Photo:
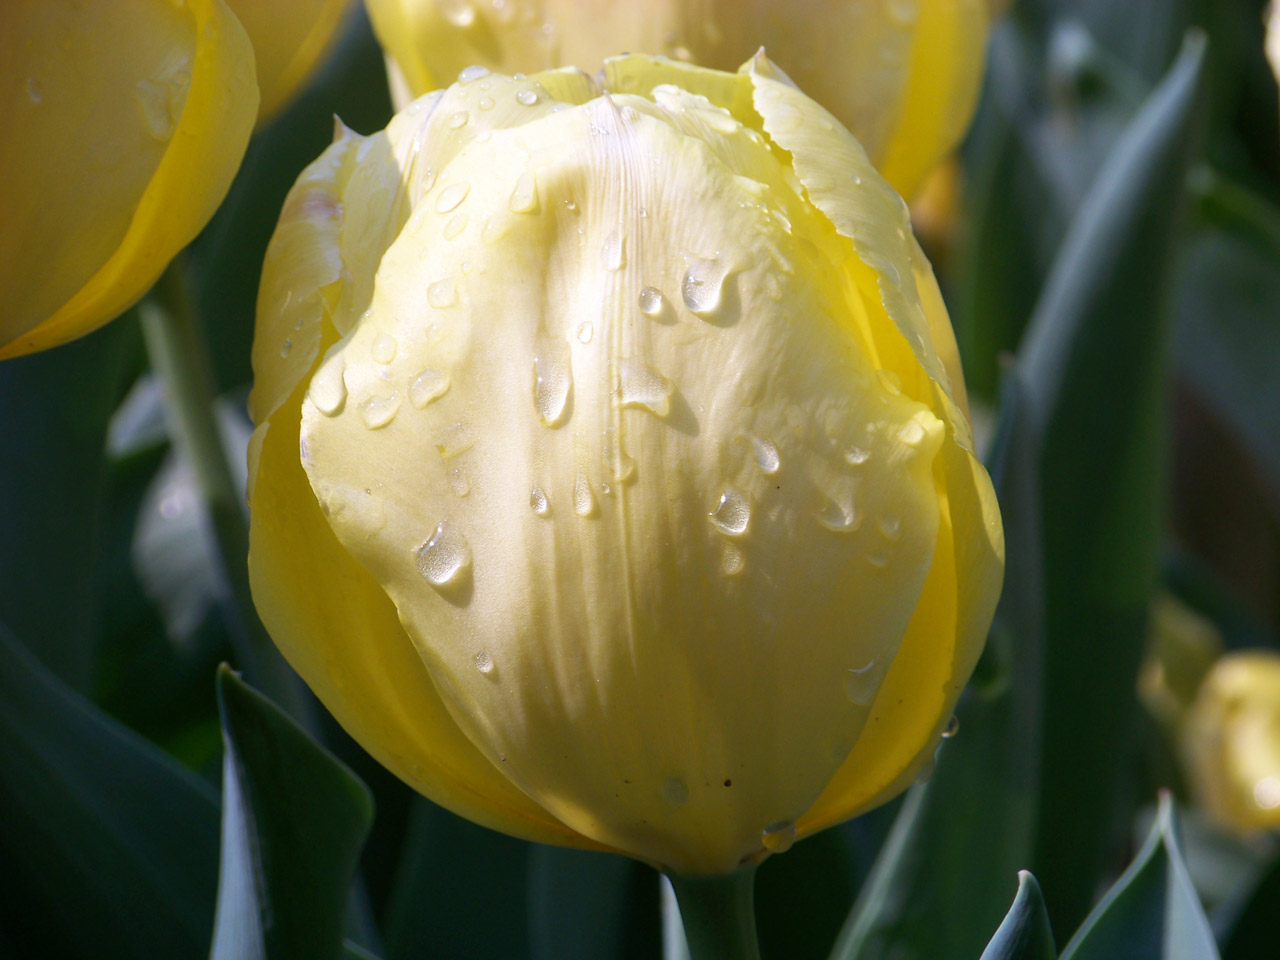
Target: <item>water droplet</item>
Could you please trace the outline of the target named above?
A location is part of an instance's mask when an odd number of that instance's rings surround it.
[[[614,481],[620,483],[626,482],[634,476],[636,467],[636,460],[627,453],[613,428],[604,431],[602,441],[602,458],[606,469]]]
[[[761,836],[761,842],[765,849],[773,853],[783,853],[790,849],[796,840],[796,827],[792,821],[784,820],[770,825],[763,830]]]
[[[616,368],[615,397],[619,407],[639,407],[648,410],[659,417],[666,417],[670,410],[670,398],[674,390],[672,382],[636,359],[632,358],[618,361]]]
[[[419,574],[434,586],[441,587],[455,583],[469,570],[472,560],[471,549],[465,537],[454,529],[449,521],[441,521],[432,536],[416,549],[416,563]]]
[[[293,340],[290,338],[286,338],[281,347],[279,354],[282,359],[287,358],[289,355],[293,346]]]
[[[448,473],[448,483],[453,493],[460,498],[466,497],[470,491],[470,483],[468,478],[462,468],[455,468]]]
[[[474,654],[473,661],[477,670],[482,674],[488,676],[493,673],[495,664],[491,655],[485,650],[481,650]]]
[[[452,240],[459,236],[464,230],[469,219],[465,213],[460,213],[454,215],[446,224],[442,232],[442,237],[446,240]]]
[[[422,173],[418,185],[419,192],[424,195],[430,191],[436,182],[437,172],[434,167],[427,167]]]
[[[460,28],[470,27],[475,21],[476,13],[470,0],[437,0],[438,5],[447,20],[453,25]]]
[[[594,332],[594,325],[589,321],[584,321],[577,327],[577,337],[580,342],[585,344],[591,342]]]
[[[387,425],[394,419],[401,405],[400,397],[395,392],[389,395],[368,397],[359,404],[359,410],[361,418],[368,429],[377,429]]]
[[[855,466],[863,464],[869,459],[871,454],[870,450],[853,445],[847,448],[844,452],[844,459],[850,465]]]
[[[563,420],[572,388],[572,373],[568,359],[559,348],[544,344],[534,359],[533,401],[535,410],[542,423],[549,427],[558,426]]]
[[[847,670],[845,678],[845,691],[848,698],[852,703],[861,706],[867,706],[873,701],[883,679],[884,671],[880,666],[878,659],[874,658],[862,668]]]
[[[917,771],[913,781],[915,785],[922,785],[928,782],[931,778],[935,770],[936,762],[932,757],[925,761]]]
[[[534,211],[537,206],[536,175],[531,171],[526,170],[518,177],[509,200],[509,207],[513,212],[526,213]]]
[[[876,551],[869,554],[866,557],[868,564],[877,569],[884,569],[888,566],[889,560],[887,556],[881,552]]]
[[[538,102],[539,96],[537,92],[528,88],[524,88],[516,93],[516,100],[521,104],[527,106],[532,106]]]
[[[438,309],[450,308],[458,303],[456,283],[452,278],[446,278],[428,285],[427,296],[429,305]]]
[[[751,507],[749,499],[746,494],[734,487],[726,486],[716,505],[709,515],[710,522],[723,533],[732,536],[739,536],[746,532],[750,521]]]
[[[855,506],[855,481],[848,477],[838,477],[833,484],[825,504],[815,515],[819,522],[828,529],[836,532],[847,533],[856,530],[860,524],[860,518],[857,514]]]
[[[148,130],[158,141],[170,140],[181,116],[192,77],[188,62],[184,59],[170,67],[167,76],[141,80],[136,83],[134,92]]]
[[[444,188],[438,196],[436,202],[436,211],[440,213],[447,213],[459,206],[466,197],[470,188],[469,183],[459,182]]]
[[[490,110],[494,107],[495,103],[492,97],[484,96],[477,101],[477,105],[480,110]]]
[[[664,307],[664,296],[656,287],[646,286],[639,293],[639,307],[641,312],[647,316],[653,317],[662,314]]]
[[[434,446],[442,460],[449,460],[472,448],[476,441],[474,432],[468,422],[457,422],[445,428]]]
[[[688,787],[681,779],[673,777],[666,780],[662,787],[662,796],[666,802],[676,807],[683,806],[688,802],[689,796]]]
[[[486,67],[482,65],[472,65],[463,69],[458,76],[458,82],[465,84],[470,82],[490,75],[490,70]]]
[[[567,211],[571,213],[577,213],[578,207],[575,201],[571,199],[565,199],[563,204]]]
[[[539,484],[535,483],[532,488],[529,500],[530,506],[534,513],[539,517],[547,517],[550,512],[550,504],[547,496]]]
[[[907,446],[916,447],[924,440],[926,433],[924,426],[917,418],[913,418],[902,425],[897,434],[897,439]]]
[[[409,390],[409,397],[413,406],[418,409],[422,409],[446,393],[450,386],[450,377],[445,373],[435,369],[427,369],[417,376],[411,384]]]
[[[726,576],[735,576],[741,573],[745,566],[745,553],[738,545],[730,543],[725,545],[721,562],[721,572]]]
[[[696,315],[704,317],[714,315],[720,306],[723,284],[729,269],[717,259],[693,259],[686,270],[682,285],[682,294],[685,305]]]
[[[589,481],[582,471],[578,471],[575,480],[573,499],[575,513],[581,517],[588,517],[593,516],[596,510],[596,500]]]
[[[606,239],[602,248],[601,257],[603,266],[610,271],[618,271],[626,264],[626,236],[615,228]]]
[[[390,364],[395,357],[398,347],[396,339],[390,334],[383,332],[375,339],[371,349],[371,355],[376,362],[382,364]]]
[[[25,83],[25,92],[28,99],[33,103],[39,103],[43,100],[44,94],[43,88],[40,82],[34,77],[28,77]]]
[[[959,728],[958,715],[952,714],[943,730],[941,735],[943,739],[951,739],[957,735]]]
[[[344,376],[345,366],[341,359],[335,358],[322,366],[312,379],[308,393],[310,399],[317,409],[326,416],[333,416],[340,412],[346,400],[347,392]]]
[[[877,524],[878,528],[883,537],[890,541],[897,541],[901,535],[901,521],[897,516],[886,514],[877,519]]]
[[[454,112],[449,118],[446,125],[451,129],[457,129],[467,124],[469,120],[469,113],[466,110]]]
[[[770,476],[776,474],[780,467],[780,459],[775,445],[769,441],[751,434],[750,439],[753,457],[759,469],[765,474]]]

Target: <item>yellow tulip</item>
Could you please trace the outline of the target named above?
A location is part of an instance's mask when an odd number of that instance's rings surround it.
[[[1279,84],[1280,82],[1280,4],[1273,2],[1270,7],[1267,17],[1266,39],[1265,44],[1267,56]]]
[[[854,133],[877,168],[901,194],[910,198],[925,175],[953,148],[969,125],[981,80],[989,13],[985,0],[667,0],[628,4],[607,0],[365,0],[375,31],[392,64],[393,86],[415,97],[450,82],[467,65],[478,64],[508,73],[531,72],[570,64],[594,70],[604,58],[627,52],[660,54],[730,71],[763,45],[782,69]]]
[[[1228,654],[1220,659],[1205,678],[1193,704],[1183,732],[1183,754],[1189,781],[1199,803],[1217,821],[1241,834],[1280,827],[1280,655],[1270,651],[1257,650]]]
[[[131,305],[152,285],[170,259],[200,231],[225,195],[247,145],[257,107],[252,49],[242,27],[221,0],[157,3],[152,0],[113,0],[109,3],[73,3],[68,0],[7,0],[0,12],[0,289],[5,294],[0,319],[0,359],[62,344],[101,326]]]
[[[350,5],[350,0],[225,0],[248,33],[254,49],[261,100],[259,110],[260,119],[268,119],[285,104],[310,76],[329,48],[344,13]]]
[[[370,138],[344,129],[290,192],[265,261],[253,358],[250,572],[259,611],[281,650],[347,730],[379,760],[428,797],[478,822],[532,840],[615,850],[687,875],[724,873],[894,796],[924,772],[982,646],[1002,578],[1003,538],[990,481],[974,454],[955,342],[933,274],[911,235],[907,209],[842,125],[759,56],[733,75],[638,55],[607,61],[600,85],[573,69],[514,79],[471,68],[453,87],[416,101]]]

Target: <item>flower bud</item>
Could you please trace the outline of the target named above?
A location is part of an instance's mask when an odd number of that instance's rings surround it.
[[[343,725],[382,762],[427,796],[474,820],[530,839],[616,850],[683,873],[722,873],[892,797],[925,770],[983,643],[1001,581],[1004,543],[990,481],[974,454],[954,338],[931,270],[911,235],[907,209],[850,134],[761,55],[732,75],[638,55],[607,61],[600,86],[575,70],[515,79],[469,68],[454,86],[416,101],[371,138],[340,129],[333,145],[305,171],[287,200],[263,270],[254,353],[250,569],[259,611],[280,648]]]
[[[366,0],[373,25],[392,65],[393,88],[414,97],[448,83],[467,65],[478,64],[508,73],[531,72],[570,64],[593,70],[605,58],[626,52],[656,54],[730,71],[765,44],[773,60],[854,133],[884,177],[908,199],[926,174],[958,143],[972,116],[982,75],[988,18],[986,0],[718,0],[692,4],[684,0],[652,0],[638,4],[576,0]]]
[[[1242,833],[1280,827],[1280,655],[1270,651],[1256,650],[1228,654],[1217,661],[1200,687],[1183,731],[1183,754],[1189,781],[1199,804],[1220,823]]]
[[[116,0],[105,3],[73,3],[68,0],[6,0],[0,16],[0,220],[0,289],[5,295],[0,320],[0,358],[22,355],[80,337],[115,317],[145,293],[167,264],[203,227],[225,195],[244,152],[257,108],[252,48],[240,24],[221,0],[163,3]]]

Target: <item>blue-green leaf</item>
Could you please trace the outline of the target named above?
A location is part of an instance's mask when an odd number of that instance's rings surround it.
[[[1021,870],[1018,875],[1019,886],[1014,901],[1005,918],[982,954],[980,960],[1055,960],[1057,955],[1047,912],[1039,886],[1032,874]]]
[[[1213,936],[1183,860],[1176,831],[1175,810],[1170,796],[1163,793],[1155,823],[1138,856],[1085,921],[1064,952],[1061,960],[1218,960],[1219,955]]]
[[[224,666],[217,675],[224,740],[222,851],[212,960],[337,960],[343,948],[343,915],[359,853],[373,818],[372,799],[366,787],[345,766],[307,736],[279,707],[248,687]]]

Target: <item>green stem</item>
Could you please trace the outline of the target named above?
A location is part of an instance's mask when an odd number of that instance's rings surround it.
[[[756,932],[753,891],[756,865],[752,864],[731,874],[707,876],[683,876],[672,873],[668,875],[675,893],[689,946],[691,960],[759,960],[760,956]]]
[[[248,531],[241,493],[234,481],[215,418],[213,380],[206,363],[207,347],[185,283],[183,257],[171,263],[149,296],[139,305],[139,315],[151,364],[163,384],[167,402],[167,412],[178,449],[192,465],[215,539],[233,604],[229,633],[235,658],[251,683],[289,712],[311,734],[317,733],[316,719],[298,681],[272,643],[258,617],[251,596],[247,569]]]

